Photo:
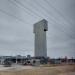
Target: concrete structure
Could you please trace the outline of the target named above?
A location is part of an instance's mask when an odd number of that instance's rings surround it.
[[[48,31],[48,22],[44,19],[40,21],[35,24],[34,25],[34,31],[33,31],[35,35],[35,57],[41,56],[46,57],[47,57],[47,50],[46,37],[46,31]]]

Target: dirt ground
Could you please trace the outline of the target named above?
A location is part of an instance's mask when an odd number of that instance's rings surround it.
[[[75,75],[75,65],[64,65],[62,66],[47,67],[38,67],[24,66],[20,66],[9,68],[4,70],[0,70],[0,75]]]

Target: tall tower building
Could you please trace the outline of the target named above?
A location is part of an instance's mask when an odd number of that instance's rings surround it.
[[[41,56],[46,57],[47,57],[47,46],[46,35],[46,31],[48,31],[48,22],[44,19],[34,24],[34,30],[33,31],[35,35],[35,57]]]

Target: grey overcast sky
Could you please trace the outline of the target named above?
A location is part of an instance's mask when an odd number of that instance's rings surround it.
[[[0,0],[0,55],[27,55],[29,54],[33,56],[34,54],[34,39],[33,28],[33,24],[34,24],[39,21],[43,19],[46,19],[48,21],[48,25],[47,40],[47,52],[48,56],[53,57],[64,57],[66,56],[71,57],[75,57],[75,0]]]

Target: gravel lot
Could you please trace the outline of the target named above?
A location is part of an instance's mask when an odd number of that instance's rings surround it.
[[[67,65],[61,66],[47,67],[38,67],[26,66],[16,65],[12,65],[12,67],[3,67],[1,64],[0,66],[0,75],[75,75],[75,65]]]

